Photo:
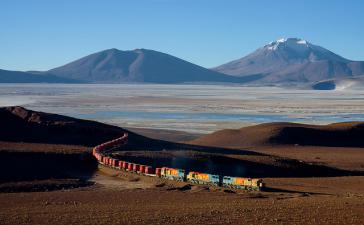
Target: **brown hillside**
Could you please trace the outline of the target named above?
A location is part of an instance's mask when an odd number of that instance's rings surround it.
[[[0,133],[0,142],[10,142],[39,143],[52,144],[73,145],[94,146],[121,136],[124,132],[128,132],[129,136],[127,145],[122,146],[124,150],[157,150],[166,149],[193,150],[212,152],[237,153],[236,151],[230,149],[214,148],[209,148],[173,142],[146,137],[116,126],[109,125],[93,121],[80,119],[59,115],[29,110],[22,107],[5,107],[0,109],[0,122],[1,126]],[[248,151],[243,152],[239,150],[239,154],[259,154]],[[153,135],[154,137],[159,135]]]
[[[231,129],[221,130],[194,140],[190,143],[201,145],[236,148],[260,146],[267,145],[280,145],[291,144],[300,145],[323,146],[348,147],[364,147],[364,122],[345,122],[343,123],[337,123],[326,125],[313,125],[290,123],[269,123],[246,127],[239,129]]]
[[[77,119],[70,117],[60,115],[34,111],[26,109],[22,107],[5,107],[0,109],[0,122],[1,126],[0,133],[0,141],[21,142],[43,143],[58,144],[67,144],[93,146],[120,136],[123,132],[127,131],[129,134],[129,146],[138,147],[142,148],[169,144],[168,143],[161,141],[148,138],[131,132],[119,127],[108,125],[93,121]]]

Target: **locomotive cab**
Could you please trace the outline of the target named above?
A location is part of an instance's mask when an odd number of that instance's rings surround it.
[[[265,184],[262,179],[253,179],[253,186],[257,187],[259,189],[257,190],[261,190],[264,189],[265,185]]]

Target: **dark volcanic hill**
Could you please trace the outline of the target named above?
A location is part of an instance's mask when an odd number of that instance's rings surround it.
[[[0,141],[20,142],[39,143],[64,144],[82,145],[89,146],[94,146],[101,143],[121,136],[126,131],[129,133],[129,146],[135,148],[151,149],[155,147],[159,148],[171,145],[170,143],[149,138],[133,133],[122,128],[93,121],[77,119],[70,117],[54,114],[33,111],[20,107],[5,107],[0,109],[0,122],[2,129],[0,129]]]
[[[0,141],[24,143],[41,143],[54,144],[73,145],[94,146],[121,136],[125,132],[129,133],[128,143],[122,146],[124,150],[160,151],[161,149],[166,150],[193,150],[205,152],[215,152],[229,154],[249,154],[258,155],[249,151],[234,151],[230,149],[204,147],[149,138],[119,127],[88,120],[84,120],[60,115],[29,110],[22,107],[17,106],[15,107],[0,107],[0,123],[2,127],[0,130]]]
[[[316,82],[328,79],[336,78],[351,77],[364,74],[364,62],[358,61],[352,61],[342,57],[322,47],[310,43],[304,40],[295,38],[290,38],[286,39],[281,39],[270,43],[250,54],[242,58],[224,64],[213,69],[215,71],[240,77],[249,76],[256,74],[256,83],[260,83],[275,84],[291,82]]]
[[[81,82],[73,79],[65,78],[47,74],[35,74],[28,72],[13,71],[3,70],[0,69],[0,83],[79,83]]]
[[[138,49],[131,51],[123,51],[116,49],[110,49],[92,54],[65,65],[46,72],[57,76],[79,80],[87,82],[102,83],[137,82],[162,83],[206,82],[244,82],[251,77],[243,78],[239,78],[212,71],[167,54],[151,50],[143,49]]]
[[[326,125],[313,125],[290,123],[269,123],[246,127],[239,129],[231,129],[221,130],[194,140],[190,143],[201,145],[208,146],[222,147],[239,148],[259,146],[270,145],[300,145],[323,146],[348,147],[364,147],[364,139],[362,138],[364,134],[364,122],[346,122],[342,123],[337,123]]]
[[[219,148],[209,148],[165,141],[146,137],[122,128],[89,120],[84,120],[56,114],[33,111],[19,106],[13,107],[0,107],[0,122],[2,129],[0,129],[0,141],[24,143],[37,143],[58,144],[73,145],[94,146],[121,136],[125,132],[129,133],[128,143],[122,147],[125,150],[140,150],[147,151],[173,149],[171,150],[182,149],[186,149],[210,152],[230,152],[232,151]],[[249,152],[245,150],[245,155]],[[244,153],[242,150],[238,153]],[[248,154],[257,154],[250,152]]]

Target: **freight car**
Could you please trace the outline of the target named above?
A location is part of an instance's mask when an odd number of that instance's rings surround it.
[[[156,173],[154,169],[152,168],[154,167],[149,166],[145,166],[144,174],[145,173],[147,175],[156,175]]]

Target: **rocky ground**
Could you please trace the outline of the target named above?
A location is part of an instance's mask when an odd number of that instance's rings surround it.
[[[187,184],[168,182],[159,179],[121,172],[116,172],[104,167],[100,167],[90,180],[94,185],[69,189],[68,187],[52,190],[44,190],[29,192],[10,193],[6,191],[0,192],[0,218],[1,224],[142,224],[287,224],[363,224],[364,218],[364,176],[296,178],[265,178],[268,189],[262,192],[237,192],[204,186],[191,186]],[[33,150],[55,151],[61,145],[41,144],[37,148],[37,144],[13,144],[17,151],[22,151],[26,145]],[[352,150],[349,150],[345,159],[336,154],[331,155],[329,161],[335,159],[335,164],[341,161],[348,167]],[[12,148],[12,143],[1,143],[7,149]],[[363,154],[355,151],[353,158]],[[80,147],[78,151],[84,151],[84,147]],[[287,149],[287,156],[294,157],[290,154]],[[63,151],[67,151],[67,147],[63,147]]]
[[[364,177],[314,178],[283,178],[265,179],[270,190],[265,192],[244,192],[232,193],[227,191],[200,186],[191,187],[181,184],[167,184],[163,181],[152,180],[143,177],[139,178],[122,176],[120,179],[116,174],[101,170],[94,179],[96,185],[82,188],[44,192],[20,193],[0,193],[0,218],[1,224],[158,224],[362,224],[364,220]]]

